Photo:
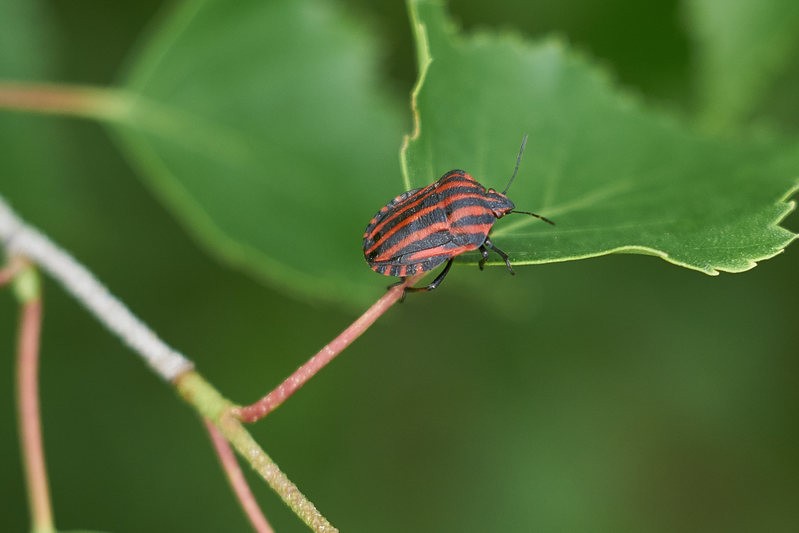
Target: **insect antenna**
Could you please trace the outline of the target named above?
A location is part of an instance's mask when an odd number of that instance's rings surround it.
[[[524,150],[527,142],[528,136],[526,133],[523,138],[512,175],[506,187],[502,192],[503,195],[506,194],[513,182],[517,174],[522,156]]]
[[[512,211],[508,212],[511,213],[524,214],[532,216],[541,220],[549,224],[554,226],[555,224],[554,222],[547,218],[541,215],[532,212],[512,210]]]

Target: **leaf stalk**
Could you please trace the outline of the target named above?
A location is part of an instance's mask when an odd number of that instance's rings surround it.
[[[276,409],[360,336],[393,305],[402,299],[406,288],[415,283],[423,274],[406,278],[403,283],[392,287],[345,330],[324,347],[274,389],[255,403],[245,406],[233,408],[232,414],[242,421],[247,423],[251,423],[263,418]]]

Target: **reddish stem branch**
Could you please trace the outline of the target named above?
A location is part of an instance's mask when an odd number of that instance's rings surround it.
[[[246,515],[257,533],[275,533],[259,507],[250,489],[228,442],[211,421],[205,418],[205,424],[221,464],[230,484]]]
[[[30,508],[33,532],[55,532],[49,494],[49,488],[45,464],[39,405],[38,382],[39,345],[42,309],[41,299],[37,297],[23,303],[18,345],[18,392],[21,446],[30,502]]]
[[[351,325],[273,390],[258,401],[250,405],[236,408],[232,413],[244,422],[254,422],[264,417],[273,411],[307,382],[311,378],[329,363],[365,331],[394,304],[402,299],[406,287],[416,282],[422,276],[416,276],[407,279],[403,284],[391,288],[385,294]]]
[[[27,262],[21,258],[13,256],[4,268],[0,269],[0,287],[1,287],[11,282],[14,278],[27,264]]]
[[[102,90],[85,87],[79,87],[66,85],[1,82],[0,87],[0,108],[13,110],[76,115],[83,115],[88,114],[97,107],[96,97]]]

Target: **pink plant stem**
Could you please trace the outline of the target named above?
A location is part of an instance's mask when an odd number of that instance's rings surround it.
[[[418,280],[422,276],[416,276],[407,279],[403,284],[391,288],[374,304],[352,324],[337,337],[323,348],[277,387],[258,401],[250,405],[237,408],[233,410],[234,415],[244,422],[251,423],[260,419],[272,412],[338,355],[365,331],[394,304],[402,299],[405,288]]]
[[[89,88],[63,85],[47,84],[36,84],[9,82],[1,82],[0,87],[0,108],[22,111],[30,111],[47,113],[70,114],[81,114],[93,108],[92,95],[100,92]]]
[[[227,476],[230,484],[253,528],[258,533],[275,533],[260,509],[250,489],[228,442],[210,420],[204,419],[205,424],[223,469]]]
[[[18,392],[21,446],[29,494],[32,525],[31,530],[37,532],[55,532],[50,501],[48,481],[46,472],[39,406],[38,382],[39,342],[41,325],[42,305],[41,299],[37,297],[23,303],[18,349]]]

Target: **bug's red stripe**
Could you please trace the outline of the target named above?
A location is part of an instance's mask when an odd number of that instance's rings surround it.
[[[420,198],[416,207],[400,215],[387,220],[383,223],[381,217],[376,217],[374,223],[370,223],[363,237],[371,241],[368,245],[380,240],[387,235],[391,235],[394,228],[410,221],[417,221],[424,215],[428,215],[438,207],[442,207],[450,211],[467,204],[485,203],[484,192],[474,187],[460,186],[446,190],[443,195],[431,190],[424,198]],[[445,215],[442,209],[437,215],[432,215],[433,219],[442,219]],[[468,194],[471,198],[462,199],[464,194]],[[447,198],[453,198],[452,203]]]
[[[485,215],[487,210],[484,206],[476,203],[470,203],[458,207],[452,210],[448,217],[449,221],[454,224],[467,217],[479,217]],[[494,217],[489,212],[489,216]],[[453,202],[449,202],[451,205]]]
[[[450,219],[450,232],[454,235],[458,235],[478,233],[488,234],[496,218],[489,212],[487,215],[485,206],[479,205],[469,205],[454,210]]]
[[[456,228],[451,228],[451,233],[454,235],[462,235],[487,234],[491,227],[490,225],[484,224],[473,224],[475,225],[463,226]]]
[[[445,197],[451,194],[468,192],[484,195],[486,190],[470,176],[463,171],[455,170],[446,174],[435,183],[423,189],[415,189],[398,196],[387,205],[382,208],[371,220],[364,233],[364,238],[378,239],[381,231],[385,232],[412,212],[426,206],[438,203],[441,197]]]
[[[378,261],[388,261],[402,254],[405,248],[433,247],[440,246],[441,242],[432,242],[431,235],[442,230],[451,229],[451,234],[456,235],[468,233],[476,233],[476,224],[466,224],[462,229],[451,226],[460,220],[485,214],[486,209],[478,204],[464,205],[451,212],[446,221],[433,224],[414,230],[400,231],[418,217],[409,217],[402,224],[383,236],[368,249],[366,253],[372,253],[369,260]],[[417,215],[426,214],[436,209],[442,209],[449,204],[448,200],[419,212]],[[490,228],[491,224],[487,222],[479,226],[486,234]],[[479,200],[480,196],[472,197],[471,201]],[[494,219],[490,215],[488,219]]]
[[[386,245],[388,240],[398,233],[398,239],[404,239],[408,232],[403,230],[417,219],[421,217],[429,214],[442,207],[437,204],[433,204],[412,214],[409,213],[377,239],[371,247],[366,250],[366,254],[374,251],[379,247]],[[380,230],[376,229],[370,235],[374,235]]]
[[[386,213],[393,209],[395,205],[405,202],[412,201],[412,198],[424,194],[426,190],[431,187],[420,188],[409,191],[397,196],[390,202],[381,208],[379,212],[371,219],[365,231],[363,236],[366,240],[372,233],[376,225]]]
[[[396,243],[406,241],[409,232],[407,228],[416,220],[421,217],[432,213],[437,210],[447,210],[453,203],[468,200],[467,204],[454,210],[448,218],[457,219],[466,216],[477,216],[485,213],[486,209],[478,203],[484,197],[479,193],[462,193],[443,197],[439,201],[414,213],[409,213],[388,230],[367,249],[365,253],[370,255],[377,250],[378,256],[374,259],[379,260],[396,249]],[[412,233],[419,239],[423,239],[432,232],[440,231],[441,225],[431,225]],[[374,236],[380,229],[375,228],[369,235]]]
[[[482,214],[465,216],[452,221],[453,227],[463,226],[477,224],[485,224],[491,226],[495,223],[496,217],[493,213],[487,212]]]
[[[457,187],[467,187],[472,184],[477,192],[482,192],[482,188],[478,185],[475,180],[466,174],[457,174],[444,182],[440,183],[438,187],[430,186],[420,191],[417,195],[411,196],[412,200],[398,208],[393,213],[373,227],[369,233],[370,234],[381,231],[385,226],[395,220],[400,218],[410,210],[420,205],[425,199],[429,197],[429,193],[434,190],[440,196],[446,197],[447,190]]]
[[[376,263],[390,261],[403,255],[403,262],[416,262],[416,252],[408,253],[407,249],[417,249],[421,247],[422,251],[431,252],[430,256],[422,256],[424,258],[439,254],[442,248],[441,243],[425,242],[438,232],[447,231],[451,235],[455,236],[478,235],[485,235],[491,229],[491,224],[478,224],[466,225],[454,228],[447,223],[436,223],[427,227],[424,231],[412,233],[385,250],[381,250],[379,254],[371,259]],[[450,252],[451,248],[446,247],[448,255],[476,249],[478,245],[469,244],[457,248],[453,247],[457,252]]]
[[[417,264],[405,264],[401,265],[397,265],[385,266],[383,270],[390,270],[390,275],[398,277],[404,277],[412,275],[416,273],[417,269]]]
[[[448,230],[449,224],[445,222],[438,222],[428,226],[423,230],[406,235],[389,247],[385,249],[380,249],[378,253],[372,260],[376,262],[387,261],[397,256],[401,250],[420,241],[437,232],[443,232]]]
[[[467,246],[459,246],[446,249],[446,253],[442,253],[440,248],[421,250],[408,255],[406,258],[410,263],[417,263],[433,257],[444,257],[448,258],[453,257],[462,253],[476,249],[477,248],[466,245]]]

